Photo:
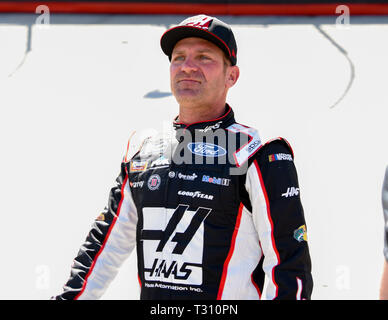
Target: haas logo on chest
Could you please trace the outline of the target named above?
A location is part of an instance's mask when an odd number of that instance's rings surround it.
[[[195,211],[187,210],[189,205],[179,205],[176,209],[154,208],[151,207],[143,208],[143,217],[144,221],[143,228],[141,235],[141,240],[143,244],[144,268],[144,272],[145,280],[192,285],[202,285],[202,263],[204,240],[204,222],[210,213],[212,209],[200,207]]]

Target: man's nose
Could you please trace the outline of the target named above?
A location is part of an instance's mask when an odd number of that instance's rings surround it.
[[[197,65],[195,63],[192,58],[186,58],[184,62],[183,62],[181,66],[181,70],[187,73],[194,72],[192,71],[197,71],[198,69]]]

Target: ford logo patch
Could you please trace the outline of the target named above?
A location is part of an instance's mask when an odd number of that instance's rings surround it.
[[[217,145],[209,143],[197,142],[195,143],[189,143],[187,146],[192,153],[198,155],[206,157],[219,157],[225,155],[226,155],[227,151],[223,148]]]

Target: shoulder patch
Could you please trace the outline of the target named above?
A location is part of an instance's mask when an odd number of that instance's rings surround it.
[[[277,137],[279,138],[272,139],[262,145],[262,152],[265,152],[268,162],[281,161],[293,161],[294,159],[294,154],[292,149],[288,141],[281,137]],[[279,147],[275,147],[277,145],[279,146],[279,144],[283,146],[282,151],[279,151]]]
[[[244,163],[258,151],[262,145],[261,140],[259,134],[257,130],[237,123],[235,123],[225,129],[234,133],[238,133],[243,134],[248,136],[248,142],[240,148],[234,152],[233,156],[235,160],[237,167],[241,167]]]

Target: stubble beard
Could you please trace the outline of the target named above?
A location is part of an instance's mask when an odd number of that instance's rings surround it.
[[[199,87],[200,88],[195,88],[183,85],[178,83],[174,83],[172,86],[172,93],[180,106],[182,107],[193,108],[196,106],[202,105],[204,101],[204,95],[203,88]]]

